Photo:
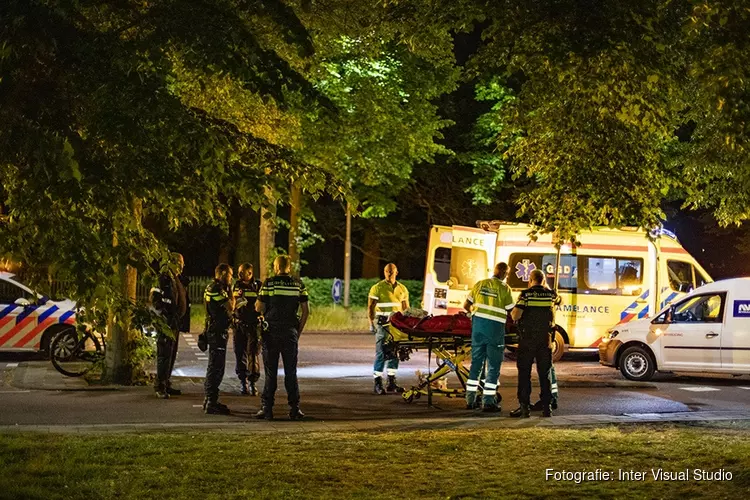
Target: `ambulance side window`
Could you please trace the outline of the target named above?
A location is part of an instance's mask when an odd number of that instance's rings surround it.
[[[513,289],[524,289],[529,287],[529,281],[531,272],[535,269],[543,269],[543,258],[547,257],[541,254],[521,253],[515,253],[510,255],[509,260],[509,272],[507,280],[508,285]]]
[[[438,282],[443,283],[447,282],[450,278],[451,248],[439,247],[435,249],[433,264],[433,268]]]
[[[642,291],[643,275],[643,260],[635,258],[623,258],[607,257],[579,256],[579,263],[582,269],[583,283],[579,283],[579,292],[595,294],[620,295],[640,295]]]
[[[667,260],[667,267],[670,287],[673,291],[686,293],[693,289],[695,286],[693,275],[693,266],[688,262],[673,260]]]
[[[450,251],[450,287],[455,289],[468,290],[479,280],[487,278],[487,253],[482,249],[476,249],[457,247],[453,247]]]

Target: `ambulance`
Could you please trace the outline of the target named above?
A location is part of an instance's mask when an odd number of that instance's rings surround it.
[[[433,315],[454,314],[461,310],[468,293],[476,282],[491,276],[496,263],[507,262],[510,268],[507,281],[517,298],[518,293],[529,286],[530,273],[537,268],[544,271],[549,286],[553,287],[556,274],[562,303],[557,307],[553,359],[558,361],[567,350],[596,351],[610,327],[649,316],[693,289],[712,281],[709,275],[680,244],[674,234],[662,229],[650,234],[640,228],[624,227],[619,229],[599,228],[579,234],[577,246],[566,244],[561,247],[558,266],[554,236],[550,234],[541,235],[534,241],[530,239],[531,225],[502,221],[477,221],[477,227],[453,226],[431,226],[423,292],[423,308]]]
[[[76,320],[76,305],[73,301],[67,300],[54,301],[36,293],[15,279],[14,274],[2,271],[0,275],[0,351],[47,351],[52,338],[58,333],[67,329],[74,328]]]

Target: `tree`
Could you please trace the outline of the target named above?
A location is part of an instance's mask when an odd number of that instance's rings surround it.
[[[0,226],[0,250],[38,272],[32,281],[43,287],[47,272],[69,284],[64,292],[85,306],[86,319],[95,320],[95,312],[108,311],[110,346],[107,375],[113,381],[128,382],[137,370],[128,354],[141,339],[129,320],[143,309],[131,301],[134,270],[152,277],[151,262],[168,262],[167,247],[142,224],[142,216],[165,219],[172,230],[189,223],[226,224],[226,207],[219,194],[261,204],[267,169],[274,169],[282,177],[288,174],[291,155],[281,145],[293,139],[294,120],[281,112],[289,100],[316,107],[318,93],[278,54],[260,45],[256,34],[284,19],[284,29],[276,28],[305,52],[306,42],[286,10],[274,2],[256,2],[254,11],[240,1],[212,5],[204,2],[101,3],[95,7],[76,3],[59,5],[55,2],[20,2],[13,0],[0,6],[0,174],[8,211]],[[228,100],[208,100],[208,96],[234,95],[248,103],[238,115],[222,107]],[[289,128],[271,126],[289,122]],[[98,327],[105,323],[100,314]]]

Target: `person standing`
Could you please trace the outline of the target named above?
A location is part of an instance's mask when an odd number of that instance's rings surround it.
[[[241,394],[257,396],[256,383],[260,376],[260,341],[258,331],[258,324],[259,315],[256,310],[255,305],[261,286],[261,282],[253,278],[253,266],[249,263],[242,263],[238,270],[239,278],[232,289],[236,302],[234,317],[234,349],[236,361],[235,371],[241,383]]]
[[[298,342],[309,316],[308,293],[303,283],[290,275],[291,261],[288,255],[278,255],[274,261],[273,268],[275,276],[266,279],[261,288],[255,305],[256,311],[264,316],[264,322],[268,325],[262,336],[262,349],[265,377],[261,409],[256,413],[255,418],[273,420],[273,409],[277,384],[279,357],[283,359],[284,371],[284,383],[290,410],[289,414],[290,420],[302,420],[304,416],[299,407],[300,398],[297,374]]]
[[[478,408],[477,394],[479,385],[479,378],[486,361],[487,368],[483,391],[483,412],[500,412],[501,408],[497,398],[497,390],[504,348],[505,328],[508,312],[514,307],[510,287],[504,282],[509,266],[505,263],[498,263],[491,278],[477,282],[464,303],[464,309],[472,313],[472,361],[466,389],[466,409]]]
[[[554,315],[553,308],[558,296],[555,292],[543,285],[545,277],[541,270],[537,269],[531,272],[530,279],[531,287],[521,292],[518,302],[511,313],[513,320],[519,324],[519,345],[517,353],[518,381],[518,398],[520,407],[510,413],[510,417],[518,417],[525,418],[529,417],[531,388],[531,366],[536,360],[537,370],[541,392],[542,417],[551,417],[551,393],[550,370],[552,364],[551,345],[551,332],[554,326]]]
[[[204,294],[207,321],[206,330],[206,339],[208,346],[209,356],[204,386],[205,391],[204,410],[206,414],[230,414],[229,408],[225,405],[218,402],[220,385],[224,375],[225,368],[228,331],[231,325],[231,319],[235,301],[231,291],[233,271],[229,264],[221,263],[215,269],[215,278],[207,287]]]
[[[397,281],[398,270],[396,264],[388,263],[384,269],[385,279],[380,281],[371,287],[368,298],[368,314],[371,332],[375,333],[375,358],[373,370],[374,384],[373,394],[381,395],[391,392],[400,393],[404,390],[397,385],[396,375],[399,364],[398,358],[389,359],[386,363],[383,346],[388,333],[385,327],[391,314],[395,312],[404,311],[409,308],[407,287]],[[383,386],[383,373],[384,367],[387,371],[388,381],[386,387]]]
[[[183,319],[187,313],[187,295],[186,290],[179,278],[184,267],[184,259],[181,254],[173,253],[172,257],[176,266],[176,273],[165,265],[158,279],[158,286],[150,289],[150,301],[152,306],[165,320],[170,330],[169,334],[162,332],[157,332],[157,352],[155,388],[156,396],[161,399],[167,399],[171,396],[181,395],[181,391],[171,386],[171,376],[177,356],[180,332]]]

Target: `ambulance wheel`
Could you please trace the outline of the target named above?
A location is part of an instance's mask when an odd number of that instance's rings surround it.
[[[565,350],[565,342],[564,338],[560,332],[556,330],[552,345],[552,361],[557,362],[563,357]]]
[[[621,356],[619,365],[621,372],[625,378],[635,381],[646,381],[651,379],[655,371],[655,364],[649,352],[639,346],[633,346],[626,349]]]

